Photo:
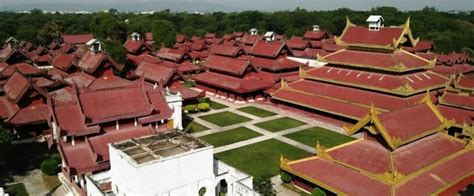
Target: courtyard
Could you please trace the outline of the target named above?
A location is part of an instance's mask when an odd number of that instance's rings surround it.
[[[279,172],[280,157],[283,156],[288,159],[294,160],[315,155],[317,153],[315,147],[317,142],[328,148],[340,144],[354,140],[354,138],[344,135],[341,127],[330,124],[299,113],[279,108],[272,105],[257,103],[247,103],[244,105],[234,104],[221,99],[212,97],[212,103],[218,104],[219,108],[204,112],[188,114],[193,120],[187,123],[192,126],[195,124],[206,128],[199,131],[188,132],[192,135],[214,146],[215,157],[238,169],[251,175],[257,179],[277,179]],[[279,184],[274,183],[275,190],[287,192]]]

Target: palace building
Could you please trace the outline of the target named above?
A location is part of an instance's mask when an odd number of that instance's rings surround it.
[[[345,48],[324,56],[318,55],[317,61],[327,63],[323,66],[305,69],[300,69],[300,79],[292,83],[282,82],[279,89],[271,93],[273,99],[278,103],[286,103],[313,111],[317,111],[351,120],[357,121],[363,118],[368,108],[375,107],[378,111],[386,112],[412,105],[420,101],[424,93],[428,91],[434,96],[448,84],[449,78],[431,71],[426,70],[435,66],[435,60],[427,60],[403,49],[403,46],[416,46],[418,39],[413,38],[410,28],[410,18],[403,25],[395,27],[383,27],[382,23],[377,27],[371,28],[353,25],[347,18],[347,24],[341,36],[334,38],[336,44]]]
[[[423,101],[414,105],[384,113],[379,111],[374,107],[367,110],[365,115],[355,125],[343,127],[347,134],[351,135],[357,132],[363,132],[365,137],[328,149],[318,143],[316,147],[317,156],[291,161],[281,157],[281,170],[291,176],[291,183],[303,190],[310,192],[315,188],[321,189],[329,195],[335,194],[340,195],[455,195],[474,181],[474,151],[474,144],[473,137],[468,137],[462,140],[447,134],[447,130],[455,121],[446,118],[432,102],[428,93]]]

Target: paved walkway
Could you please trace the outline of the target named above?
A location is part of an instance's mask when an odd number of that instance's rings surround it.
[[[240,127],[247,127],[263,135],[261,136],[227,145],[215,148],[213,153],[218,153],[242,147],[270,139],[276,139],[283,142],[309,152],[314,154],[316,152],[314,146],[308,146],[299,142],[289,139],[283,136],[284,135],[300,131],[309,128],[317,126],[338,132],[343,133],[342,128],[326,123],[309,118],[306,116],[300,115],[294,112],[284,110],[273,106],[256,103],[248,103],[244,105],[231,103],[220,98],[211,97],[212,101],[226,105],[229,107],[222,109],[209,111],[204,113],[190,114],[194,119],[194,121],[209,128],[208,130],[191,134],[196,137],[201,137],[207,135],[226,131]],[[244,122],[223,127],[220,127],[207,121],[200,119],[199,116],[201,116],[223,112],[225,111],[231,112],[252,119],[251,121]],[[271,132],[256,126],[254,124],[276,119],[283,117],[289,117],[307,123],[305,125],[276,132]],[[278,114],[270,117],[259,117],[237,110],[237,109],[246,106],[254,106]]]

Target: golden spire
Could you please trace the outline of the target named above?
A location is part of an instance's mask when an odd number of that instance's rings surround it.
[[[321,146],[318,139],[317,141],[316,148],[316,152],[317,156],[322,158],[323,159],[328,160],[332,160],[332,158],[327,152],[327,148],[322,145]]]

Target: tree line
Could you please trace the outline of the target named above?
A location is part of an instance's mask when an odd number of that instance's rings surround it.
[[[400,25],[404,23],[408,17],[411,17],[411,28],[415,36],[434,41],[436,45],[436,50],[443,53],[466,50],[472,54],[474,47],[474,11],[459,13],[452,13],[442,12],[432,7],[426,7],[422,10],[412,11],[401,11],[393,7],[377,7],[367,11],[356,11],[345,8],[329,11],[310,11],[300,8],[290,11],[263,12],[259,11],[198,13],[172,12],[168,10],[161,11],[150,14],[141,14],[121,12],[111,8],[108,12],[100,12],[89,14],[76,14],[44,13],[38,9],[32,10],[28,13],[0,12],[0,39],[4,40],[11,35],[21,40],[27,40],[37,44],[48,44],[62,34],[76,34],[93,32],[94,37],[118,43],[123,43],[131,32],[140,32],[143,36],[145,32],[152,32],[159,44],[163,43],[168,46],[173,44],[175,34],[180,33],[190,36],[195,35],[203,36],[207,32],[214,32],[220,35],[237,31],[247,31],[255,26],[261,34],[266,31],[273,31],[280,34],[301,36],[315,24],[319,25],[321,29],[339,35],[345,27],[346,15],[354,24],[365,25],[365,20],[369,15],[378,14],[383,16],[385,20],[385,26]]]

